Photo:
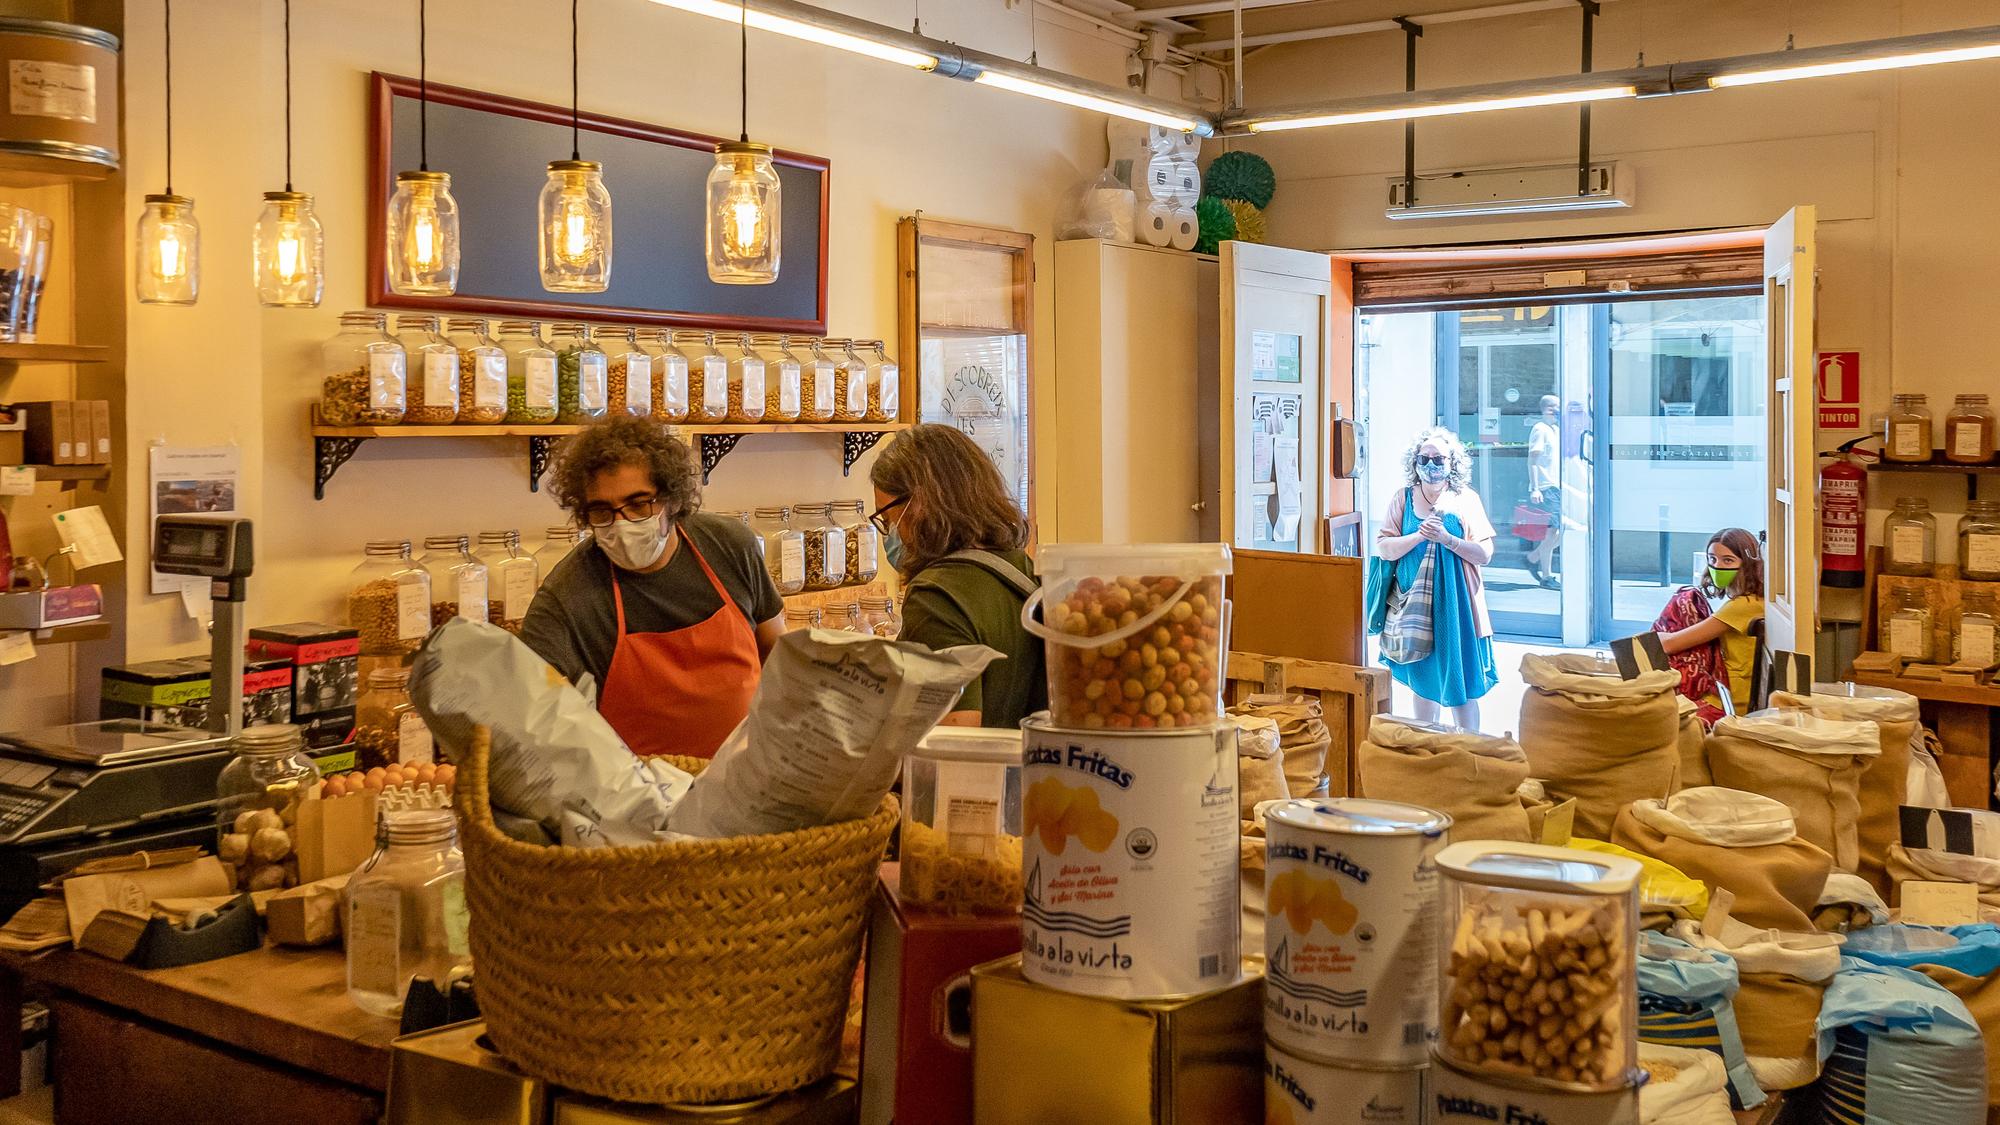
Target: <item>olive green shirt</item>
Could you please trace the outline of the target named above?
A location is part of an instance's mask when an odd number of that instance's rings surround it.
[[[1010,585],[980,565],[957,559],[932,564],[910,581],[905,593],[900,638],[936,649],[975,643],[1000,651],[1005,658],[991,664],[966,688],[954,710],[980,711],[982,727],[1016,728],[1023,718],[1047,706],[1043,642],[1027,633],[1019,621],[1024,598]],[[1033,580],[1032,563],[1024,551],[993,551]]]

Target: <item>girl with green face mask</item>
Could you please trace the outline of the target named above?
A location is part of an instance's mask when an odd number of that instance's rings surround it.
[[[1688,695],[1704,706],[1704,718],[1720,716],[1725,691],[1736,714],[1749,710],[1752,666],[1757,642],[1751,631],[1763,615],[1762,545],[1758,537],[1745,529],[1728,528],[1715,533],[1707,543],[1706,564],[1696,584],[1677,593],[1655,628],[1670,659],[1683,674],[1683,685],[1697,685]]]

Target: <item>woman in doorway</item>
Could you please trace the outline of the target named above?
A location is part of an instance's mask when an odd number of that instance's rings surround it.
[[[1375,542],[1379,565],[1371,568],[1371,580],[1409,590],[1427,553],[1433,557],[1432,643],[1430,653],[1410,663],[1387,662],[1393,678],[1414,693],[1417,718],[1436,722],[1442,708],[1450,710],[1452,723],[1471,731],[1479,727],[1479,700],[1498,682],[1492,647],[1492,627],[1485,603],[1480,570],[1492,560],[1495,533],[1479,496],[1469,485],[1470,457],[1457,436],[1444,428],[1433,428],[1420,432],[1403,456],[1407,485],[1391,506]],[[1387,598],[1386,584],[1370,596]]]
[[[1702,705],[1701,716],[1709,726],[1723,715],[1722,696],[1726,693],[1736,715],[1750,710],[1754,661],[1757,644],[1753,629],[1763,619],[1763,568],[1758,536],[1739,527],[1717,531],[1707,543],[1707,569],[1695,586],[1679,589],[1654,625],[1666,653],[1682,678],[1681,692]],[[1712,608],[1714,599],[1725,599],[1719,607]]]

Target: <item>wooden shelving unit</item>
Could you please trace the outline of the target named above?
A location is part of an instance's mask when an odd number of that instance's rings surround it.
[[[1979,477],[1987,475],[2000,475],[2000,463],[1982,464],[1966,464],[1947,461],[1934,453],[1932,460],[1924,462],[1908,462],[1878,461],[1866,466],[1871,473],[1921,474],[1932,475],[1960,475],[1966,478],[1969,499],[1976,498]]]
[[[0,153],[0,186],[29,187],[99,182],[110,177],[116,169],[106,165],[29,153]]]
[[[107,639],[112,631],[108,622],[97,621],[33,631],[33,642],[38,645],[62,645]]]
[[[91,465],[29,465],[12,467],[34,469],[37,483],[59,482],[71,487],[78,482],[110,480],[112,466],[105,464]]]
[[[48,343],[0,343],[0,362],[17,364],[32,363],[95,363],[107,361],[111,349],[102,346]]]

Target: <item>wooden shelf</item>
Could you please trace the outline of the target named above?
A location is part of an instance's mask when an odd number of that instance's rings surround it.
[[[29,468],[35,471],[37,483],[57,482],[101,481],[110,479],[112,466],[106,464],[89,465],[33,465],[11,466],[18,468]]]
[[[108,178],[117,170],[113,166],[38,154],[0,152],[0,186],[30,187],[98,182]]]
[[[1899,690],[1926,701],[2000,707],[2000,686],[1947,684],[1936,681],[1856,671],[1851,676],[1852,681],[1861,684]]]
[[[409,425],[336,427],[314,422],[311,433],[316,437],[342,437],[366,439],[563,437],[578,433],[587,427],[576,425]],[[907,423],[789,423],[666,425],[669,430],[688,435],[782,433],[887,433],[909,428]]]
[[[107,361],[111,352],[108,347],[87,345],[48,343],[0,343],[0,362],[17,363],[94,363]]]
[[[2000,474],[2000,462],[1981,464],[1966,464],[1947,461],[1935,453],[1932,460],[1924,462],[1905,462],[1877,461],[1866,466],[1871,473],[1884,473],[1942,475],[1962,475],[1966,480],[1968,500],[1977,498],[1979,477],[1986,475]]]
[[[62,645],[107,639],[112,631],[109,622],[89,622],[34,631],[32,635],[34,643],[38,645]]]

